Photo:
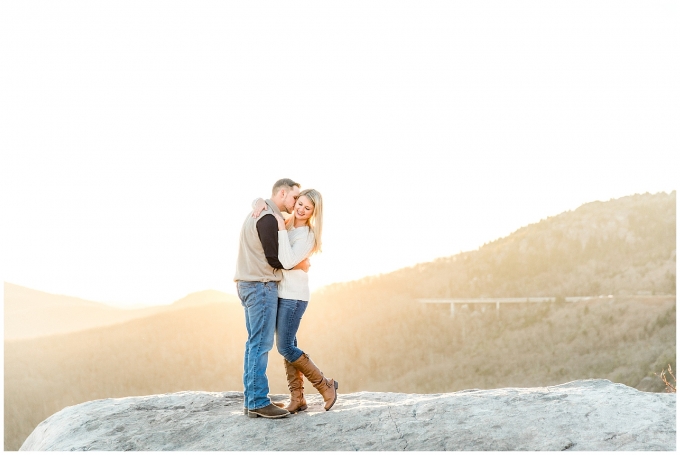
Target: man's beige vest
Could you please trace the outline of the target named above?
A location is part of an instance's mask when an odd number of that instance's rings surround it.
[[[261,212],[258,218],[253,218],[251,211],[244,222],[240,235],[240,241],[234,281],[253,281],[260,282],[279,281],[283,278],[281,270],[273,269],[269,264],[266,259],[262,245],[257,232],[256,223],[264,216],[275,213],[282,217],[280,210],[271,200],[267,199],[268,210]]]

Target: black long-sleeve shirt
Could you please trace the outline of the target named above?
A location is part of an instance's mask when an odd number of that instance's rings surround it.
[[[271,213],[263,216],[257,221],[256,226],[259,238],[263,247],[266,259],[270,266],[275,269],[285,269],[278,258],[278,253],[279,249],[278,242],[278,223],[275,217]]]

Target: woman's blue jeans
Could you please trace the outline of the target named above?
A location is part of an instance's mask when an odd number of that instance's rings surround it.
[[[276,342],[278,351],[285,359],[291,363],[299,359],[304,352],[297,347],[297,342],[296,335],[303,315],[308,305],[307,301],[279,298],[276,325]]]

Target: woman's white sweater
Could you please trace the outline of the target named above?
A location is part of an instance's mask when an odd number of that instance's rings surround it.
[[[307,226],[291,229],[290,231],[286,230],[278,231],[279,252],[278,257],[284,268],[288,269],[293,267],[310,255],[314,245],[314,235]],[[307,273],[301,270],[287,270],[283,269],[283,279],[278,284],[278,297],[281,298],[309,301],[310,297],[308,278]]]

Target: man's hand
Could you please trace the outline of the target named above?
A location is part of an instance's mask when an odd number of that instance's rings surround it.
[[[253,218],[257,218],[260,214],[263,211],[267,210],[267,205],[264,199],[258,198],[255,203],[253,210],[252,216]]]
[[[292,270],[302,270],[307,273],[311,264],[308,258],[306,258],[295,266]]]

